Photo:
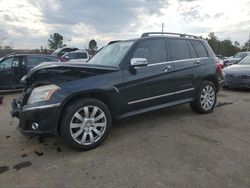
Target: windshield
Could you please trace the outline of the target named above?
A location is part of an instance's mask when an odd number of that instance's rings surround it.
[[[62,49],[63,48],[59,48],[55,50],[52,54],[53,55],[57,55]]]
[[[247,56],[238,63],[238,64],[242,64],[245,65],[243,64],[247,65],[245,64],[250,65],[250,55]]]
[[[133,43],[133,41],[129,41],[127,42],[117,42],[109,45],[105,47],[101,50],[94,56],[87,62],[91,64],[106,65],[111,66],[118,67],[121,61]]]
[[[245,53],[238,53],[234,55],[234,58],[243,58],[248,55]]]

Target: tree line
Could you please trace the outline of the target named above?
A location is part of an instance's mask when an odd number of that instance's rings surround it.
[[[57,48],[66,47],[66,44],[63,44],[63,36],[61,34],[57,33],[52,33],[54,34],[50,34],[48,41],[48,44],[49,50],[56,50]],[[89,54],[93,55],[98,49],[97,42],[93,39],[92,38],[89,42],[88,49],[87,49],[89,53]],[[42,46],[41,47],[41,51],[45,51],[46,50],[47,52],[46,47],[44,50]]]
[[[226,56],[226,57],[231,56],[238,52],[243,51],[245,51],[250,50],[249,47],[248,42],[250,42],[250,40],[244,44],[245,45],[240,46],[240,43],[237,41],[232,42],[230,38],[223,40],[219,40],[217,36],[213,33],[209,33],[208,37],[206,39],[211,47],[215,53],[215,54],[219,55]]]

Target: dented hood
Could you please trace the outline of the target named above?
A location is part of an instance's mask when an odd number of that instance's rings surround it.
[[[116,67],[99,65],[83,63],[73,62],[75,63],[69,62],[71,63],[59,62],[48,62],[50,63],[45,62],[37,66],[30,70],[25,79],[26,81],[27,86],[36,83],[50,84],[53,83],[60,83],[73,80],[81,79],[86,77],[104,74],[119,70],[120,69]]]

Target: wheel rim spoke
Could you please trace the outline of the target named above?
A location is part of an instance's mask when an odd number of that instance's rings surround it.
[[[94,118],[98,110],[97,106],[96,108],[95,106],[91,114],[90,118]]]
[[[82,122],[84,121],[84,119],[77,111],[74,116],[75,117]]]
[[[102,134],[98,129],[94,128],[93,130],[98,136],[102,136]]]
[[[105,127],[106,125],[106,123],[94,123],[94,126],[97,127]]]
[[[81,143],[84,144],[86,141],[87,134],[85,130],[81,139]]]
[[[95,142],[92,131],[89,132],[90,142],[91,144]]]
[[[102,111],[102,113],[94,119],[95,121],[96,122],[103,118],[105,115]]]
[[[72,128],[77,128],[81,127],[82,124],[80,123],[71,123],[70,126]]]
[[[88,119],[89,115],[89,108],[88,107],[84,107],[84,111],[85,117],[87,117]]]
[[[83,131],[84,130],[80,129],[78,131],[73,134],[73,138],[76,139]]]

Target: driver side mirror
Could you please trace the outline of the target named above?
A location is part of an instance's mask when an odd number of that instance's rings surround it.
[[[147,59],[145,58],[132,58],[130,62],[130,67],[133,68],[147,66],[148,64]]]

